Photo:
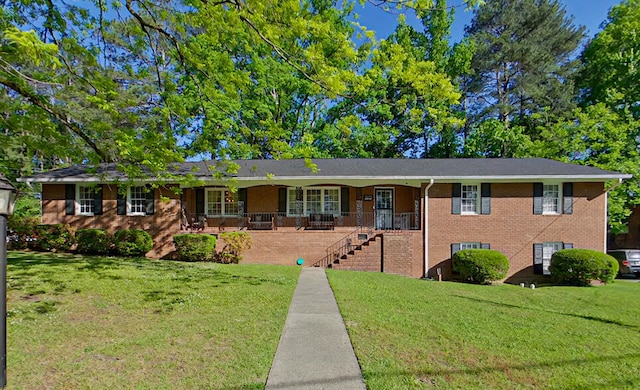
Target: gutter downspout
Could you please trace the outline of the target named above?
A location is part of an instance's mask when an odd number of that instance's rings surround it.
[[[603,252],[607,253],[608,247],[607,248],[608,240],[608,198],[609,192],[617,187],[622,184],[623,180],[623,178],[618,178],[618,182],[614,184],[610,187],[606,189],[605,190],[605,202],[604,225],[604,243],[603,248],[604,248]]]
[[[424,199],[424,229],[423,227],[424,237],[423,241],[424,243],[424,278],[428,278],[429,261],[428,263],[429,255],[429,245],[428,234],[429,230],[428,205],[428,192],[430,188],[434,185],[434,179],[430,179],[429,184],[425,187],[423,199]]]

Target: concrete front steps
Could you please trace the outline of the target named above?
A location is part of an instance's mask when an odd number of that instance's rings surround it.
[[[361,245],[354,245],[354,249],[349,252],[329,265],[329,268],[343,270],[377,272],[381,272],[382,268],[382,234],[377,234]]]

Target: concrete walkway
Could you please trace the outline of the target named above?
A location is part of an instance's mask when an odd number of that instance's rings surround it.
[[[287,389],[366,389],[361,372],[333,294],[323,268],[303,268],[301,272],[279,344],[269,375],[266,386],[266,390]]]

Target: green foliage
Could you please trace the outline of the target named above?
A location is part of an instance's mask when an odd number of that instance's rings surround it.
[[[117,253],[122,256],[143,256],[153,248],[153,240],[151,235],[147,232],[143,230],[133,229],[128,230],[119,230],[114,233],[114,244]]]
[[[35,230],[37,239],[35,243],[36,249],[47,251],[67,251],[72,247],[75,242],[75,237],[73,229],[69,225],[63,224],[41,224],[36,226]]]
[[[220,239],[224,242],[224,246],[218,255],[218,261],[224,263],[232,263],[237,264],[242,258],[241,254],[246,250],[251,248],[252,244],[252,237],[246,232],[225,232],[220,235]]]
[[[463,156],[475,158],[481,157],[494,158],[499,157],[508,158],[525,156],[531,148],[531,140],[524,132],[525,129],[521,126],[511,126],[508,129],[504,123],[496,119],[488,119],[473,126],[467,136],[463,151]]]
[[[609,170],[633,174],[635,178],[626,180],[612,191],[609,197],[609,224],[614,234],[623,231],[631,209],[640,202],[640,197],[636,196],[640,191],[640,159],[638,145],[640,138],[640,120],[634,119],[632,115],[624,110],[614,110],[601,103],[576,109],[566,115],[566,119],[544,119],[537,129],[540,138],[533,143],[531,151],[534,156],[557,159],[567,162],[583,164]],[[540,118],[546,117],[541,114]]]
[[[453,268],[454,272],[459,273],[463,279],[478,283],[485,284],[504,279],[506,276],[510,266],[508,258],[503,254],[497,251],[488,249],[465,249],[455,253],[452,258]]]
[[[638,74],[640,67],[640,41],[637,36],[640,32],[640,0],[625,0],[610,9],[607,19],[603,28],[589,44],[582,55],[584,65],[580,77],[580,85],[585,88],[584,101],[590,104],[602,102],[613,108],[622,108],[632,111],[636,118],[640,118],[640,84],[638,80]]]
[[[7,228],[8,248],[13,250],[20,249],[26,249],[35,242],[36,232],[36,226],[40,224],[40,216],[26,216],[15,214],[8,217]]]
[[[528,115],[548,109],[553,113],[562,113],[573,108],[574,90],[572,76],[579,64],[571,58],[584,36],[584,27],[575,27],[560,2],[553,0],[517,0],[513,1],[487,0],[484,5],[476,9],[471,25],[466,28],[467,36],[476,44],[476,51],[472,61],[472,71],[464,83],[467,94],[467,115],[478,120],[494,118],[502,122],[505,130],[510,130],[513,123],[526,126]],[[503,139],[506,145],[498,149],[507,149],[512,141],[521,135],[512,136],[502,135],[493,138]],[[533,129],[527,128],[526,135],[536,137]],[[483,155],[488,153],[480,150],[473,153]]]
[[[611,256],[604,253],[593,250],[581,249],[564,249],[554,253],[551,259],[550,267],[551,275],[555,281],[562,284],[578,286],[589,286],[592,281],[600,281],[606,283],[610,283],[614,281],[619,269],[619,265],[616,259]]]
[[[77,252],[82,254],[103,255],[108,254],[112,251],[113,243],[113,239],[107,230],[103,229],[78,229],[75,236],[77,244]]]
[[[180,234],[174,236],[174,241],[176,248],[177,256],[179,260],[188,261],[212,261],[215,257],[216,238],[214,236],[206,234]]]

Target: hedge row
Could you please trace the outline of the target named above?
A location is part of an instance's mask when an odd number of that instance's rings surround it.
[[[85,254],[99,255],[116,254],[122,256],[143,256],[153,248],[153,241],[151,235],[145,231],[136,229],[130,230],[118,230],[113,235],[104,229],[79,229],[75,232],[69,225],[61,224],[38,224],[32,219],[13,219],[13,223],[9,225],[8,239],[9,249],[31,249],[45,251],[68,251],[77,243],[76,249],[78,253]]]
[[[122,256],[132,257],[143,256],[153,248],[153,241],[151,235],[145,231],[137,229],[123,230],[116,231],[114,235],[103,229],[79,229],[76,234],[76,239],[78,244],[77,249],[78,253],[97,255],[103,255],[113,253]]]

